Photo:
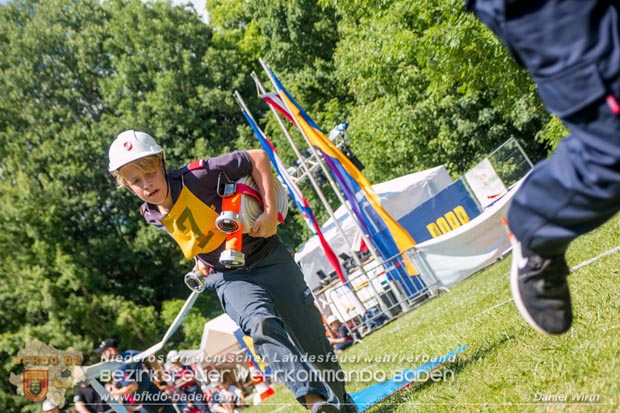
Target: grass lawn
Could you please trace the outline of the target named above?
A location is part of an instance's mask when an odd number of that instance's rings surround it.
[[[556,337],[543,336],[532,329],[522,320],[511,300],[508,278],[510,257],[471,277],[454,288],[366,337],[359,343],[339,355],[344,371],[353,376],[364,371],[380,381],[404,369],[418,367],[430,358],[441,356],[462,345],[469,348],[454,361],[445,365],[442,376],[417,383],[366,411],[371,413],[446,411],[471,412],[548,412],[620,412],[620,275],[620,252],[615,252],[576,269],[569,278],[573,300],[574,320],[573,327],[567,334]],[[573,267],[620,245],[620,218],[616,217],[594,232],[575,241],[568,252],[568,264]],[[305,412],[282,385],[275,384],[276,395],[266,400],[263,404],[245,409],[246,413],[275,412]],[[351,380],[347,386],[350,393],[361,390],[375,381]]]

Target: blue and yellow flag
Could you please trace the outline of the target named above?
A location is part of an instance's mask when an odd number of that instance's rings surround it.
[[[334,269],[338,277],[343,283],[347,281],[346,276],[335,253],[325,238],[322,232],[319,224],[308,202],[299,189],[288,172],[282,161],[279,157],[276,149],[272,143],[256,123],[252,116],[241,100],[240,101],[242,112],[247,121],[257,137],[263,149],[267,154],[274,168],[286,186],[290,196],[293,200],[307,223],[311,229],[318,237],[322,248],[328,260]]]
[[[277,91],[278,96],[287,110],[288,119],[292,119],[313,146],[320,151],[332,174],[338,183],[351,206],[352,210],[365,233],[383,259],[394,263],[394,270],[402,273],[404,263],[407,275],[418,275],[417,271],[404,252],[412,248],[416,243],[409,233],[382,207],[378,196],[367,179],[355,165],[327,137],[286,90],[278,80],[274,73],[269,71]],[[409,290],[407,295],[419,289],[415,286],[405,286],[405,290]],[[411,284],[408,279],[405,284]],[[417,280],[416,284],[422,280]]]

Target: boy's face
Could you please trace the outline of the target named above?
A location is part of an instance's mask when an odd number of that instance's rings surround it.
[[[168,194],[168,184],[161,165],[152,171],[146,172],[134,163],[130,163],[123,166],[119,171],[125,182],[127,187],[139,197],[142,201],[157,205],[163,204]]]

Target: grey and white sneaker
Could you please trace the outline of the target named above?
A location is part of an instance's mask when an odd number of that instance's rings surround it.
[[[572,322],[572,310],[570,293],[567,278],[569,271],[564,255],[549,257],[543,257],[526,249],[508,229],[508,236],[512,246],[512,260],[510,278],[511,292],[516,305],[523,318],[537,331],[546,334],[562,334],[570,329]]]

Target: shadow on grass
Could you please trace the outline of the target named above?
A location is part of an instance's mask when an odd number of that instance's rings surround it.
[[[503,334],[493,341],[488,341],[484,344],[474,349],[468,348],[462,355],[458,355],[455,361],[442,365],[438,370],[449,368],[455,377],[463,371],[466,370],[469,365],[482,359],[488,354],[493,353],[506,345],[515,336]],[[391,395],[382,401],[366,410],[365,413],[392,413],[396,411],[406,398],[413,397],[414,393],[424,390],[433,386],[441,385],[443,381],[429,379],[422,381],[413,383]]]

